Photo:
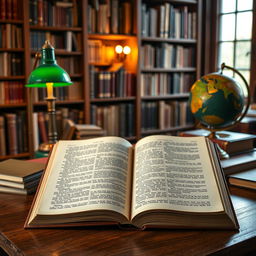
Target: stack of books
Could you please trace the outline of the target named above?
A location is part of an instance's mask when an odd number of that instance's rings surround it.
[[[29,161],[13,159],[8,159],[0,163],[0,192],[20,194],[31,194],[35,192],[39,183],[42,173],[45,167],[45,163]]]
[[[76,124],[71,120],[67,119],[65,123],[64,130],[63,134],[61,138],[63,140],[73,140],[71,139],[78,140],[87,139],[99,137],[104,136],[106,135],[106,131],[104,130],[100,127],[95,125],[83,124]]]
[[[216,143],[225,151],[229,154],[229,159],[221,159],[221,165],[224,173],[230,185],[233,185],[247,188],[256,189],[256,151],[255,147],[256,139],[256,135],[245,133],[229,131],[221,131],[216,133],[216,137],[211,140]],[[208,136],[210,132],[206,130],[200,129],[196,130],[181,132],[179,136]]]

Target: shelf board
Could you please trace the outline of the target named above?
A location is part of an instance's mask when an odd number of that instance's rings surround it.
[[[184,67],[182,68],[141,68],[141,72],[147,72],[156,73],[173,72],[196,72],[196,68],[194,67]]]
[[[105,63],[101,62],[103,63],[97,62],[90,62],[89,65],[96,66],[107,67],[112,65],[112,63]]]
[[[63,49],[64,50],[56,50],[55,48],[55,54],[58,55],[74,56],[77,56],[82,55],[82,52],[78,51],[74,52],[76,51],[67,51]],[[34,50],[31,50],[31,55],[35,55],[38,51]]]
[[[163,2],[170,2],[172,4],[184,4],[195,5],[197,4],[197,0],[166,0]],[[157,4],[155,3],[160,4],[158,3],[163,1],[156,0],[145,0],[146,3]]]
[[[0,161],[3,160],[9,159],[12,158],[25,158],[30,157],[30,153],[22,153],[13,155],[0,156]]]
[[[170,43],[187,44],[196,44],[197,42],[197,40],[195,39],[190,39],[178,38],[180,39],[174,38],[168,38],[152,37],[142,37],[141,40],[143,42],[165,42]]]
[[[143,96],[142,95],[141,100],[161,100],[176,99],[180,99],[187,98],[189,97],[189,93],[180,93],[176,94],[165,95],[153,96]]]
[[[58,100],[57,98],[56,105],[61,105],[66,104],[64,105],[68,104],[67,105],[79,104],[83,104],[84,102],[84,100],[68,100],[58,101]],[[46,101],[40,101],[32,104],[35,106],[45,106],[47,105]]]
[[[95,98],[91,99],[91,103],[97,103],[112,102],[119,102],[130,101],[134,101],[135,99],[135,97],[127,97],[123,98],[117,97],[119,98],[99,98],[101,99]]]
[[[121,34],[95,34],[89,33],[88,35],[88,39],[96,39],[113,40],[124,40],[133,38],[137,38],[136,37],[135,35]]]
[[[0,19],[0,24],[23,24],[23,20],[12,20]]]
[[[24,52],[24,48],[0,48],[0,52]]]
[[[25,103],[11,103],[7,104],[0,104],[0,108],[16,108],[21,107],[25,107],[28,105]]]
[[[25,78],[25,76],[0,76],[0,81],[9,80],[24,80]]]
[[[78,32],[82,32],[82,28],[80,27],[68,27],[62,26],[64,27],[54,26],[55,27],[51,26],[44,26],[34,25],[30,25],[30,29],[32,30],[49,31],[69,31]]]
[[[163,129],[159,130],[161,129],[146,130],[142,130],[142,134],[145,135],[165,133],[172,132],[176,132],[176,131],[192,129],[195,127],[194,124],[187,124],[189,125],[181,126],[176,126],[171,128],[165,129]]]

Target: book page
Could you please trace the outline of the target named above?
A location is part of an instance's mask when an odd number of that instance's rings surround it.
[[[51,164],[46,170],[49,174],[44,182],[45,186],[40,188],[45,190],[40,192],[40,200],[35,206],[39,205],[38,210],[38,214],[60,214],[77,212],[89,210],[113,210],[125,215],[128,219],[130,208],[129,210],[130,201],[129,197],[131,184],[128,184],[130,179],[128,173],[128,149],[132,146],[129,142],[123,139],[116,137],[107,137],[95,139],[74,141],[59,141],[56,149],[54,153],[54,158]]]
[[[209,157],[207,145],[204,137],[191,137],[155,136],[150,136],[139,141],[135,148],[135,152],[133,186],[132,217],[143,211],[157,209],[182,211],[197,212],[214,212],[223,211],[223,207],[215,178],[211,161]]]

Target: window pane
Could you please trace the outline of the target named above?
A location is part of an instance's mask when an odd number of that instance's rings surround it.
[[[237,74],[235,72],[235,79],[241,86],[245,96],[246,98],[248,95],[247,91],[246,86],[243,81],[241,77]],[[244,71],[238,70],[244,77],[247,82],[248,84],[249,82],[250,72],[248,71]]]
[[[253,6],[253,0],[238,0],[238,4],[237,9],[239,11],[248,10],[252,10]]]
[[[223,74],[229,77],[233,78],[234,76],[234,72],[233,71],[228,69],[224,69],[223,72]]]
[[[245,12],[243,13],[238,13],[237,16],[237,39],[251,39],[252,29],[252,12]]]
[[[234,12],[236,7],[236,0],[223,0],[221,6],[221,12],[224,13],[230,12]]]
[[[234,40],[235,34],[235,14],[230,14],[226,15],[222,15],[221,18],[220,22],[221,26],[220,33],[220,40],[224,41],[227,40]]]
[[[220,67],[223,62],[227,65],[229,66],[233,66],[234,65],[233,56],[234,47],[234,43],[230,42],[222,42],[224,43],[220,43],[219,50],[219,56],[218,60],[219,60],[218,66]]]
[[[238,68],[245,68],[250,69],[250,65],[251,51],[251,42],[237,42],[236,47],[236,56],[235,67]]]

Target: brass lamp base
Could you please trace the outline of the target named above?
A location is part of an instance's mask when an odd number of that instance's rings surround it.
[[[39,151],[43,152],[48,153],[50,152],[55,143],[42,143],[39,147]]]

